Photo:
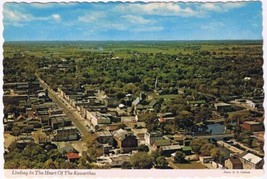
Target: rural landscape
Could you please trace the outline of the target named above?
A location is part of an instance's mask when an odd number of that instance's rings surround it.
[[[64,40],[8,39],[4,43],[3,75],[4,131],[4,169],[153,169],[263,169],[264,145],[264,116],[263,101],[264,97],[263,84],[263,39],[213,40],[108,40]]]

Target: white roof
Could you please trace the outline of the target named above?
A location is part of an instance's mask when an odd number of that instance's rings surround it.
[[[253,154],[249,153],[246,154],[246,155],[241,158],[245,159],[245,160],[250,162],[254,164],[260,163],[259,162],[263,159]]]

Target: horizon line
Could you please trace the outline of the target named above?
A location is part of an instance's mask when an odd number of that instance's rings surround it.
[[[156,42],[162,41],[163,42],[167,42],[188,41],[263,41],[263,39],[210,39],[192,40],[151,40],[147,39],[149,40],[6,40],[2,41],[5,43],[6,42],[78,42],[76,41],[85,42],[143,42],[147,41]]]

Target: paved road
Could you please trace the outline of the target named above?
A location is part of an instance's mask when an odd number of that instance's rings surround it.
[[[89,134],[88,130],[83,123],[83,119],[84,120],[77,111],[72,108],[68,105],[63,102],[60,98],[55,91],[54,91],[36,74],[37,78],[39,81],[42,87],[48,90],[48,93],[49,97],[63,109],[64,113],[66,113],[70,118],[74,124],[79,130],[84,137],[88,136]]]
[[[234,153],[241,154],[244,152],[244,151],[233,146],[229,144],[222,141],[217,141],[217,144],[229,150]]]
[[[234,139],[233,139],[229,141],[233,141],[233,142],[238,144],[239,146],[247,151],[251,151],[251,152],[256,154],[260,156],[260,157],[264,157],[264,153],[260,151],[250,148],[239,142]]]
[[[233,134],[214,134],[212,135],[198,135],[200,136],[196,135],[195,137],[209,139],[215,138],[213,139],[224,138],[228,138],[233,137]]]

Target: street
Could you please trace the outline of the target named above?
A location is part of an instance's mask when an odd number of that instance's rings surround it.
[[[81,133],[83,137],[85,137],[89,135],[88,129],[86,127],[84,123],[84,119],[78,112],[78,111],[71,107],[67,102],[63,101],[62,100],[56,92],[55,92],[36,74],[37,77],[42,87],[43,88],[48,90],[48,94],[51,99],[62,108],[65,114],[71,119],[74,124],[78,129]]]

